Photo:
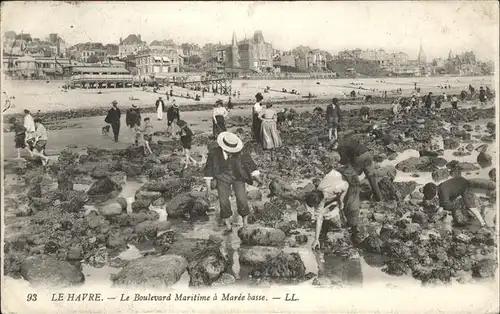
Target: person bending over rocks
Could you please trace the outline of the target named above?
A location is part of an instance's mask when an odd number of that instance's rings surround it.
[[[212,187],[212,180],[216,180],[217,189],[220,205],[220,216],[226,226],[224,233],[228,233],[232,231],[231,224],[229,219],[232,215],[231,205],[229,199],[231,192],[231,187],[235,194],[238,212],[243,218],[243,224],[247,226],[248,222],[249,207],[246,194],[245,183],[252,185],[255,180],[260,185],[262,185],[262,181],[260,177],[260,173],[250,155],[246,152],[242,152],[243,144],[240,138],[236,135],[230,132],[221,132],[217,138],[217,146],[211,148],[208,154],[207,161],[205,166],[204,173],[208,195]]]
[[[453,201],[461,196],[467,210],[474,215],[475,218],[479,221],[482,227],[486,224],[477,207],[476,206],[474,198],[475,198],[470,182],[466,179],[462,177],[455,177],[443,182],[437,186],[433,183],[428,183],[423,187],[422,191],[424,195],[424,201],[428,203],[437,196],[439,199],[440,210],[443,209],[452,213],[454,223],[457,225],[464,225],[462,210],[453,207]]]
[[[305,198],[306,206],[309,210],[314,209],[316,216],[316,222],[315,239],[312,245],[313,249],[317,249],[320,245],[320,240],[324,241],[328,232],[345,224],[350,228],[352,242],[356,245],[361,242],[359,229],[358,228],[360,183],[357,175],[352,167],[346,167],[341,173],[334,169],[327,174],[318,185],[317,189],[307,194]]]
[[[376,201],[382,201],[382,195],[375,176],[373,157],[371,153],[365,144],[352,137],[344,138],[339,144],[338,151],[341,159],[340,162],[343,165],[351,165],[359,176],[364,173],[369,182]]]

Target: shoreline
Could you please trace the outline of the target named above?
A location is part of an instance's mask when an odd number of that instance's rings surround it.
[[[70,108],[63,110],[57,109],[44,112],[32,113],[45,121],[54,121],[79,118],[101,116],[105,116],[111,105],[105,107],[101,106],[77,108]],[[309,107],[313,107],[317,105],[324,105],[330,103],[333,97],[331,96],[319,96],[314,98],[288,99],[275,100],[271,99],[272,105],[286,106]],[[364,101],[364,97],[360,99],[346,99],[338,98],[341,104],[345,105],[366,106],[376,108],[377,106],[391,104],[393,100],[403,97],[402,95],[388,95],[387,98],[377,96],[373,96],[371,102]],[[185,112],[196,111],[204,111],[213,109],[214,103],[201,101],[194,104],[184,104],[180,103],[180,110]],[[142,113],[154,113],[156,110],[154,105],[138,106]],[[232,102],[235,107],[250,106],[255,102],[244,100],[240,101],[236,100]],[[9,117],[21,117],[23,113],[3,113],[3,121],[7,124]],[[128,106],[119,103],[124,115]],[[177,102],[184,98],[176,97]],[[454,96],[450,93],[449,97]],[[267,102],[264,99],[264,104]]]

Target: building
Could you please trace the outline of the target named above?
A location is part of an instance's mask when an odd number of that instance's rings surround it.
[[[203,51],[199,45],[195,44],[184,43],[180,46],[182,50],[182,55],[185,57],[197,56],[201,58],[203,55]]]
[[[183,64],[183,60],[182,56],[178,53],[177,49],[168,48],[164,47],[160,47],[159,49],[150,49],[141,51],[136,57],[135,61],[138,75],[143,76],[147,76],[156,75],[162,73],[176,73],[180,72],[180,69]]]
[[[83,65],[75,61],[71,61],[66,58],[49,57],[39,56],[4,56],[2,62],[2,68],[7,75],[16,78],[26,78],[39,79],[52,78],[69,77],[73,66]]]
[[[56,48],[55,54],[59,57],[63,57],[66,56],[67,45],[65,41],[56,33],[51,33],[48,38],[47,41],[48,42]]]
[[[270,43],[266,43],[261,31],[256,31],[252,38],[243,40],[238,42],[235,33],[233,32],[232,40],[230,45],[218,49],[219,53],[218,54],[219,60],[225,67],[232,68],[237,68],[245,70],[252,70],[258,72],[268,71],[273,69],[273,48]]]
[[[93,43],[90,42],[86,43],[81,43],[69,48],[68,51],[69,58],[82,62],[87,63],[94,63],[107,60],[107,51],[105,47],[104,47],[102,43]]]
[[[110,58],[114,57],[118,57],[119,53],[119,46],[115,44],[108,44],[104,46],[104,48],[106,52],[107,57]]]
[[[148,49],[147,45],[145,41],[142,41],[141,36],[140,34],[134,35],[136,34],[131,34],[124,39],[120,38],[119,48],[119,52],[118,54],[120,58],[124,58],[129,55],[135,55],[144,50]]]
[[[133,77],[128,70],[124,68],[102,67],[75,67],[73,70],[73,74],[71,77],[71,84],[74,86],[80,86],[89,88],[106,87],[131,87],[133,82]]]

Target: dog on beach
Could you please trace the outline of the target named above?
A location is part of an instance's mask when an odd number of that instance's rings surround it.
[[[106,125],[102,127],[102,135],[105,136],[109,135],[110,127],[110,125]]]

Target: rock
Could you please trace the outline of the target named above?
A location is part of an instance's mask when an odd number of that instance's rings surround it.
[[[472,152],[474,150],[474,146],[473,145],[469,143],[465,148],[467,151]]]
[[[248,226],[244,226],[238,230],[238,235],[244,244],[254,245],[273,246],[278,246],[283,244],[285,237],[285,233],[278,229],[263,227],[255,225]]]
[[[148,210],[150,205],[151,205],[151,201],[147,199],[141,199],[133,202],[131,206],[134,213],[136,213],[143,210]]]
[[[71,260],[75,261],[81,260],[83,257],[83,249],[81,245],[77,244],[77,245],[72,246],[68,251],[66,256],[67,260]]]
[[[20,271],[23,278],[28,281],[32,285],[45,285],[61,287],[67,287],[81,284],[84,282],[85,278],[82,272],[76,267],[68,262],[64,261],[58,260],[53,257],[45,255],[38,255],[36,256],[32,256],[27,258],[22,262]]]
[[[252,277],[259,278],[267,277],[274,278],[303,278],[305,275],[305,266],[298,253],[288,253],[280,252],[276,257],[272,258],[255,269],[252,273]]]
[[[459,162],[455,160],[448,162],[446,165],[447,168],[451,170],[457,169],[461,171],[472,171],[479,170],[480,168],[471,163],[467,162]]]
[[[487,152],[488,146],[488,144],[481,144],[483,145],[479,145],[475,150],[479,152]]]
[[[105,177],[100,179],[93,183],[89,190],[87,192],[88,195],[103,195],[111,193],[117,191],[121,191],[121,186],[120,186],[113,181],[108,177]]]
[[[423,212],[418,211],[413,213],[412,212],[411,218],[412,222],[418,224],[422,226],[427,226],[429,222],[428,216],[427,214]]]
[[[188,193],[184,193],[176,196],[172,199],[166,204],[166,210],[169,217],[174,218],[180,218],[187,214],[188,214],[192,220],[198,217],[205,216],[209,208],[209,204],[203,199],[199,197],[195,197]]]
[[[218,247],[209,247],[194,256],[189,263],[188,268],[188,272],[190,276],[190,281],[189,285],[194,287],[203,286],[209,286],[221,276],[221,274],[229,268],[229,264]]]
[[[496,260],[487,259],[486,260],[482,260],[472,267],[472,276],[476,278],[490,278],[495,277],[495,273],[498,266]]]
[[[140,236],[146,236],[151,239],[156,239],[158,230],[158,224],[156,221],[146,220],[136,225],[134,229],[135,233]]]
[[[235,284],[236,281],[234,276],[228,273],[223,273],[217,280],[212,283],[212,286],[223,286]]]
[[[166,200],[162,197],[159,198],[153,202],[153,206],[158,206],[156,207],[162,206],[166,204]]]
[[[480,168],[485,168],[491,166],[492,164],[492,157],[488,154],[484,152],[480,152],[478,156],[477,157],[477,163],[482,167]]]
[[[108,236],[107,243],[107,247],[110,248],[121,248],[126,246],[127,237],[124,235],[119,232],[121,231],[114,231]]]
[[[496,182],[496,168],[492,168],[494,169],[491,169],[488,173],[489,178],[493,181]]]
[[[369,236],[362,241],[360,245],[361,247],[362,248],[368,252],[377,253],[381,253],[381,248],[383,245],[383,243],[379,236],[375,234],[370,234]]]
[[[487,129],[491,130],[495,130],[496,128],[496,126],[494,122],[488,122],[486,126]]]
[[[301,234],[300,235],[296,235],[295,237],[296,243],[300,244],[298,245],[304,244],[308,242],[308,238],[307,235]]]
[[[253,190],[248,190],[247,195],[248,200],[255,201],[253,200],[258,200],[258,201],[262,200],[262,192],[260,190],[256,189],[251,189]]]
[[[114,285],[119,286],[130,286],[134,287],[139,286],[153,288],[163,288],[171,286],[177,282],[185,271],[188,264],[184,257],[173,255],[165,255],[157,257],[150,256],[130,261],[117,275],[112,278]]]
[[[448,178],[449,176],[449,170],[447,169],[437,169],[432,172],[432,179],[437,182],[442,181]]]
[[[390,144],[385,146],[387,150],[393,153],[398,152],[398,150],[399,150],[397,145],[393,143]]]
[[[405,172],[414,172],[419,171],[428,172],[433,170],[432,159],[431,157],[411,157],[407,159],[403,161],[402,161],[396,165],[396,169]]]
[[[277,257],[282,251],[279,249],[274,247],[258,246],[254,246],[250,248],[240,248],[239,253],[239,263],[246,265],[259,265],[264,263],[268,260]]]
[[[392,180],[393,179],[395,178],[397,171],[395,167],[393,166],[385,166],[383,167],[374,169],[374,172],[377,178],[382,178],[386,177]]]
[[[124,211],[122,204],[121,204],[117,202],[112,202],[107,204],[106,204],[98,209],[100,214],[105,217],[119,215],[123,213]]]
[[[448,138],[444,139],[444,149],[448,150],[452,150],[457,149],[460,145],[458,141],[456,139],[452,138]]]
[[[410,194],[415,190],[416,186],[416,182],[412,181],[406,182],[393,182],[387,178],[383,178],[378,184],[382,194],[383,200],[397,200],[401,201],[405,199],[406,196]]]
[[[159,192],[147,191],[139,189],[136,193],[135,196],[135,200],[138,201],[146,201],[150,203],[148,204],[151,204],[156,200],[161,197],[162,197],[162,194]]]

